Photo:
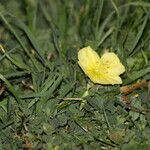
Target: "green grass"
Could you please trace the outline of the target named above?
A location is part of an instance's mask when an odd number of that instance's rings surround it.
[[[150,81],[150,3],[146,0],[129,0],[125,1],[121,0],[43,0],[1,0],[0,5],[0,98],[0,150],[20,150],[32,148],[38,150],[76,150],[80,149],[91,150],[102,150],[106,149],[119,150],[150,150],[150,105],[149,103],[150,91],[149,87],[142,87],[133,91],[127,96],[130,102],[130,107],[122,101],[122,95],[119,87],[137,82]],[[101,55],[106,47],[117,54],[126,68],[126,72],[122,75],[123,85],[115,85],[111,86],[95,85],[88,79],[78,65],[77,54],[78,50],[83,47],[89,45]]]

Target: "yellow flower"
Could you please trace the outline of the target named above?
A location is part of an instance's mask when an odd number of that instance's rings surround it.
[[[78,62],[80,66],[84,72],[94,83],[105,84],[121,84],[122,82],[121,78],[118,76],[121,74],[125,71],[125,68],[121,63],[118,57],[115,53],[111,52],[107,52],[103,54],[101,58],[99,56],[89,45],[88,47],[82,48],[78,53]]]

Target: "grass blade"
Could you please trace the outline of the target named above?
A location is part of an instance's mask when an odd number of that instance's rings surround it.
[[[8,28],[15,37],[21,46],[29,57],[34,65],[37,69],[38,70],[40,70],[38,66],[35,62],[34,58],[33,57],[24,44],[18,35],[12,27],[1,13],[0,12],[0,16],[4,22],[7,26]]]
[[[145,19],[136,37],[131,48],[130,47],[130,51],[129,55],[131,55],[136,47],[139,41],[142,36],[142,35],[147,23],[149,15],[148,14],[145,18]]]
[[[0,78],[4,83],[5,81],[5,83],[7,86],[8,90],[12,93],[15,98],[17,102],[17,103],[21,104],[21,101],[19,97],[18,96],[18,95],[14,89],[14,88],[6,78],[1,74],[0,73]]]
[[[124,84],[128,84],[131,83],[136,80],[140,78],[149,73],[150,73],[150,67],[143,69],[139,71],[134,72],[128,75],[128,78],[124,80],[123,81]]]

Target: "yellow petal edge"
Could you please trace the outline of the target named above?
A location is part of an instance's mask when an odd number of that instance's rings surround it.
[[[121,74],[124,72],[125,72],[125,68],[120,61],[118,57],[115,53],[111,52],[107,52],[103,54],[101,58],[99,56],[90,46],[83,48],[79,50],[78,55],[78,63],[80,67],[81,67],[84,72],[90,79],[92,81],[95,83],[104,84],[122,84],[122,81],[120,77],[118,76]]]

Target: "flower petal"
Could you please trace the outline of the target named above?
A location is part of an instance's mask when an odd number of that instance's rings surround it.
[[[80,66],[85,73],[85,74],[89,76],[91,73],[92,75],[93,70],[94,72],[99,65],[100,63],[100,58],[98,54],[89,46],[84,48],[80,50],[79,49],[78,56],[78,60],[79,60],[78,62]]]
[[[78,56],[78,60],[79,60],[78,62],[80,66],[83,70],[84,72],[84,69],[82,68],[88,69],[86,68],[92,69],[90,68],[95,68],[100,62],[100,58],[98,54],[89,46],[84,48],[83,47],[80,51],[79,49]]]
[[[111,75],[111,74],[118,75],[122,74],[125,70],[125,68],[120,61],[117,55],[116,54],[111,52],[112,53],[108,52],[106,53],[104,53],[101,58],[101,62],[106,68],[108,73]]]

